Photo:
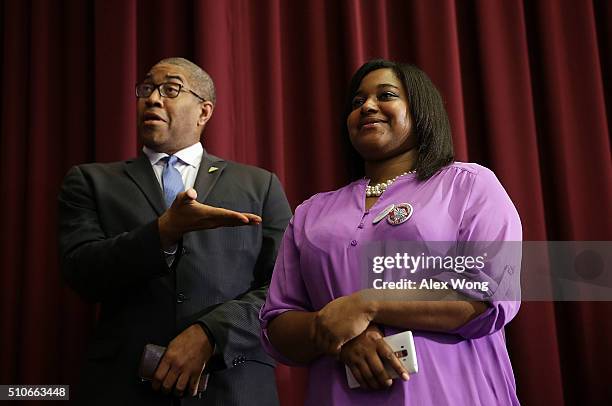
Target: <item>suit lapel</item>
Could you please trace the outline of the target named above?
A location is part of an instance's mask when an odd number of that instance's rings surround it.
[[[150,163],[150,162],[146,156],[142,154],[136,159],[126,163],[126,172],[131,179],[136,183],[158,215],[161,215],[165,210],[161,188]]]
[[[199,170],[195,181],[194,188],[197,191],[198,195],[197,201],[204,203],[206,199],[217,182],[226,165],[226,162],[216,156],[207,154],[204,150]]]

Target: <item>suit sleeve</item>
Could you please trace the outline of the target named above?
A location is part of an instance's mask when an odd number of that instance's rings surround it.
[[[61,267],[64,279],[80,294],[87,299],[96,302],[112,295],[122,289],[140,282],[160,276],[168,272],[168,268],[161,250],[157,220],[134,229],[109,238],[101,227],[99,217],[99,202],[95,200],[93,188],[87,178],[79,167],[74,167],[66,174],[59,196],[59,238]]]
[[[258,315],[265,300],[271,278],[278,249],[285,229],[291,217],[291,210],[279,181],[275,175],[270,174],[267,193],[265,199],[262,212],[262,245],[254,271],[254,285],[252,290],[233,300],[228,301],[217,306],[198,320],[212,337],[215,343],[215,358],[222,361],[222,367],[229,367],[235,364],[235,360],[245,359],[247,354],[260,347],[260,325]]]

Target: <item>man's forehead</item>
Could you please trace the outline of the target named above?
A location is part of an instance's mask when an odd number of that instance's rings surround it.
[[[146,73],[145,79],[157,78],[160,79],[174,79],[179,80],[182,82],[186,82],[188,77],[186,70],[180,66],[168,64],[158,64],[153,66],[147,74]]]

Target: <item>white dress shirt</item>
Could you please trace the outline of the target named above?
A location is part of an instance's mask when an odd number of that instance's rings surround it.
[[[200,142],[197,143],[178,151],[174,155],[178,157],[175,167],[181,175],[185,189],[186,190],[194,186],[197,174],[199,169],[203,154],[203,148]],[[148,157],[160,186],[163,192],[162,172],[167,163],[162,160],[170,154],[155,151],[144,145],[143,150],[144,154]],[[166,262],[170,268],[173,263],[177,248],[176,244],[168,250],[162,250],[166,256]]]
[[[203,154],[203,148],[200,142],[197,143],[178,151],[174,155],[179,158],[175,167],[180,173],[186,190],[193,187],[199,168]],[[162,159],[169,156],[168,154],[154,151],[146,146],[143,146],[143,152],[148,158],[151,164],[161,188],[163,191],[162,174],[163,170],[166,164]]]

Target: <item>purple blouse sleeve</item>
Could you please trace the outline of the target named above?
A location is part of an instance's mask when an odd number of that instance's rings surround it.
[[[261,332],[261,340],[265,351],[278,361],[290,365],[299,365],[280,354],[272,345],[268,336],[268,325],[274,318],[287,311],[312,311],[308,294],[300,270],[300,256],[295,240],[295,220],[301,211],[299,206],[286,230],[280,246],[266,301],[260,312]]]
[[[474,179],[460,225],[458,243],[467,245],[470,252],[474,254],[488,253],[488,257],[485,268],[472,278],[476,280],[487,280],[490,287],[484,298],[472,297],[476,300],[483,300],[490,306],[482,314],[452,332],[469,339],[482,337],[493,333],[501,329],[514,318],[520,306],[520,269],[522,230],[517,210],[506,192],[494,174],[490,170],[481,167]]]

